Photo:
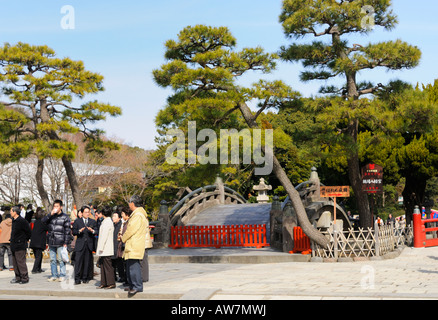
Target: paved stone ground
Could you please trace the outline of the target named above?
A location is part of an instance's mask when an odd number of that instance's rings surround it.
[[[316,299],[320,300],[333,299],[341,300],[348,299],[371,299],[375,300],[396,299],[438,299],[438,247],[421,249],[407,248],[396,258],[376,261],[333,263],[289,262],[257,263],[150,263],[150,282],[145,284],[143,293],[135,295],[133,299],[209,300],[289,300],[294,299],[305,300]],[[95,289],[99,284],[100,275],[88,284],[74,285],[72,280],[61,282],[47,282],[50,271],[49,263],[45,262],[42,268],[46,270],[43,274],[30,275],[30,283],[22,285],[8,283],[14,276],[13,272],[7,271],[0,272],[0,299],[124,299],[128,296],[121,286],[113,290]],[[205,251],[193,250],[193,255],[205,254]],[[68,274],[72,274],[72,267],[68,265]],[[30,271],[33,262],[29,260],[28,265]],[[216,251],[223,253],[227,251]]]

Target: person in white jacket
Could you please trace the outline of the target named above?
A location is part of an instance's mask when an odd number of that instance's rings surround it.
[[[104,219],[101,224],[99,230],[98,244],[97,245],[96,254],[100,257],[101,279],[101,283],[98,289],[113,289],[116,287],[115,282],[115,275],[114,270],[111,259],[114,255],[114,225],[111,217],[112,215],[112,209],[106,205],[102,210],[102,212]]]

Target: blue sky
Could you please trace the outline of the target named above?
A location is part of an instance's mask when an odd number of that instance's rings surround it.
[[[86,97],[86,101],[96,99],[122,107],[123,115],[100,123],[99,127],[105,130],[110,138],[116,138],[133,146],[151,149],[155,147],[154,138],[156,134],[154,119],[159,109],[163,107],[170,92],[155,85],[152,79],[152,71],[164,63],[164,41],[175,38],[179,31],[187,25],[206,24],[216,26],[227,26],[237,39],[239,48],[261,45],[268,52],[277,52],[280,46],[290,43],[285,37],[278,19],[281,8],[281,0],[188,0],[138,1],[134,0],[120,1],[47,0],[37,1],[26,0],[18,1],[3,1],[0,22],[0,43],[8,42],[13,44],[19,41],[37,45],[45,44],[54,49],[59,57],[69,57],[75,60],[82,60],[88,70],[103,74],[105,92]],[[423,54],[420,66],[411,70],[392,72],[381,70],[372,70],[359,75],[359,80],[385,83],[392,79],[400,79],[413,83],[431,83],[437,77],[438,25],[436,18],[438,2],[430,0],[393,0],[393,8],[399,19],[398,27],[390,32],[377,29],[367,37],[359,36],[350,41],[363,44],[400,39],[420,48]],[[300,82],[298,73],[304,69],[298,64],[280,62],[276,71],[270,75],[253,74],[244,81],[253,82],[260,78],[282,80],[305,96],[316,95],[323,82],[316,81],[305,83]],[[61,21],[65,15],[60,12],[64,5],[71,5],[75,11],[75,28],[67,31],[61,27]]]

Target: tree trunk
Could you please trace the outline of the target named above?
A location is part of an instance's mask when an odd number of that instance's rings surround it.
[[[348,171],[350,183],[353,189],[359,214],[361,227],[373,227],[373,221],[369,207],[368,194],[362,191],[362,179],[359,160],[358,148],[356,148],[358,139],[359,119],[352,119],[348,130],[354,149],[347,159],[348,167]],[[345,70],[347,98],[357,100],[359,97],[356,78],[356,70]],[[347,53],[345,52],[338,32],[334,32],[332,35],[332,43],[336,50],[339,57],[343,59],[349,59]]]
[[[414,208],[418,205],[420,209],[424,201],[426,185],[427,185],[427,179],[423,177],[410,174],[412,175],[406,175],[406,182],[405,187],[402,193],[404,206],[405,208],[406,224],[409,225],[412,220]]]
[[[329,243],[328,239],[321,233],[317,229],[313,227],[309,220],[303,204],[300,197],[298,192],[290,181],[275,155],[272,155],[273,161],[273,171],[277,178],[285,189],[288,194],[298,218],[299,223],[304,232],[311,240],[315,242],[323,248],[327,248]],[[246,122],[250,128],[254,129],[259,128],[253,116],[251,111],[248,106],[244,103],[239,103],[239,108]]]
[[[66,171],[67,176],[74,200],[74,204],[79,208],[83,205],[82,200],[81,191],[80,193],[79,185],[77,181],[75,172],[71,160],[64,156],[62,159],[63,164]],[[50,117],[47,108],[47,101],[40,101],[40,108],[41,112],[40,116],[42,121],[46,123],[50,121]],[[58,135],[55,131],[51,131],[47,133],[49,137],[54,140],[61,140]]]
[[[273,155],[273,170],[275,175],[287,192],[297,215],[298,220],[301,227],[306,235],[312,240],[317,243],[324,248],[328,248],[327,247],[329,243],[326,237],[315,228],[312,225],[309,220],[305,209],[298,192],[290,181],[286,174],[284,170],[281,166],[277,158]]]
[[[50,205],[50,201],[47,193],[45,190],[43,180],[44,163],[44,159],[40,159],[38,158],[37,168],[36,177],[37,188],[44,208],[48,211],[50,211],[51,210]]]
[[[39,158],[40,154],[37,154],[38,159],[36,177],[37,188],[43,205],[46,210],[49,211],[51,210],[51,206],[48,194],[45,189],[43,180],[44,164],[44,158]],[[47,108],[47,102],[44,100],[40,100],[40,117],[42,122],[48,122],[50,119]],[[37,132],[35,135],[35,140],[43,138]],[[38,121],[36,117],[33,118],[35,128],[37,127]]]
[[[347,161],[348,165],[348,170],[350,183],[353,189],[356,200],[357,207],[360,219],[360,224],[362,228],[372,228],[374,224],[373,223],[373,218],[369,206],[368,194],[362,191],[362,176],[359,161],[358,152],[357,150],[353,150]],[[359,120],[355,119],[350,126],[349,134],[355,146],[357,143],[357,139]]]
[[[348,159],[348,163],[349,179],[356,198],[356,202],[359,215],[360,219],[360,224],[362,228],[373,228],[373,219],[369,207],[369,202],[368,195],[362,191],[362,185],[361,172],[359,166],[359,162],[356,156],[353,156]]]
[[[66,158],[67,157],[63,157],[62,159],[69,183],[72,193],[74,201],[75,206],[78,208],[82,207],[83,203],[83,201],[79,186],[73,166],[71,160]]]

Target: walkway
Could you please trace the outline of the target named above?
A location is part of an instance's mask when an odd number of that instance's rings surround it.
[[[333,263],[284,262],[260,263],[157,263],[151,251],[150,277],[151,281],[145,284],[145,292],[136,295],[133,299],[146,299],[223,300],[313,299],[438,299],[438,247],[421,249],[405,248],[398,258],[376,261]],[[0,272],[0,299],[126,299],[127,295],[120,286],[113,290],[96,290],[100,276],[96,276],[95,281],[75,286],[71,280],[60,283],[47,281],[50,271],[48,263],[44,263],[43,268],[46,272],[30,276],[30,281],[27,285],[9,284],[14,272],[6,271]],[[191,248],[193,257],[212,253]],[[217,256],[238,254],[236,252],[220,250],[215,252]],[[240,255],[254,255],[255,253],[241,249]],[[272,255],[272,253],[259,251],[258,255]],[[72,267],[68,266],[69,274],[72,274]],[[30,270],[33,261],[29,261],[28,265]]]
[[[229,204],[225,205],[219,205],[203,210],[191,219],[187,225],[205,226],[224,225],[261,225],[265,224],[269,227],[270,211],[273,204],[262,204],[241,204],[233,205]]]

